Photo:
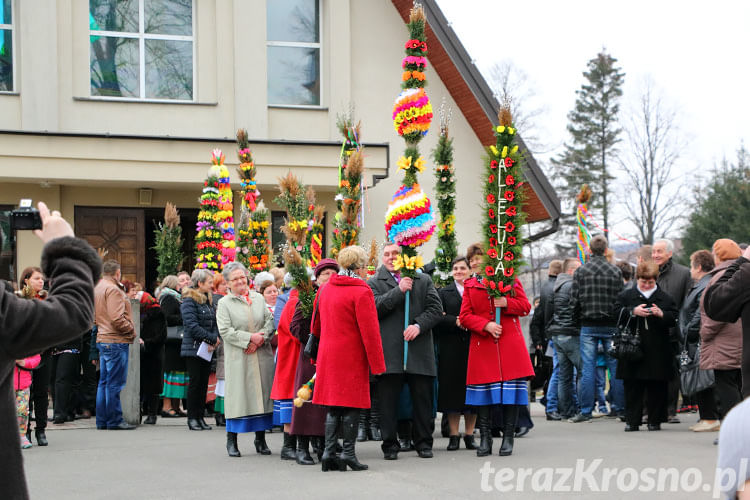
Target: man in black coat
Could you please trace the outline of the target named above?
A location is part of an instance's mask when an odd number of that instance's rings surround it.
[[[722,277],[705,291],[704,304],[705,310],[708,316],[716,321],[733,322],[740,318],[742,319],[743,338],[742,373],[743,382],[742,387],[743,397],[747,398],[750,394],[750,247],[745,249],[744,254],[729,266]]]
[[[687,295],[692,287],[693,281],[688,268],[673,261],[674,244],[669,240],[663,239],[655,242],[652,247],[652,259],[659,267],[659,276],[657,280],[657,286],[671,296],[679,310],[682,306]],[[680,423],[676,416],[677,404],[679,396],[680,383],[678,370],[673,370],[674,376],[669,382],[668,397],[668,423]],[[670,339],[675,357],[675,368],[677,365],[677,356],[679,352],[679,329],[676,325],[670,331]]]
[[[378,390],[380,413],[380,423],[383,441],[381,446],[386,460],[395,460],[400,449],[397,433],[398,400],[404,383],[408,383],[413,407],[413,435],[415,447],[421,458],[432,458],[432,447],[434,382],[436,368],[432,329],[442,318],[442,305],[438,294],[429,276],[421,273],[414,278],[401,277],[394,267],[394,262],[400,251],[400,246],[387,242],[383,250],[383,264],[368,282],[374,294],[380,327],[386,371],[378,380]],[[410,291],[410,305],[408,325],[405,329],[405,299],[406,291]],[[407,366],[404,370],[404,341],[409,344]]]
[[[22,499],[28,498],[22,460],[12,376],[15,360],[38,354],[45,349],[80,336],[92,327],[94,315],[94,285],[101,273],[101,259],[87,242],[74,238],[70,225],[55,211],[50,213],[45,203],[38,203],[44,229],[36,232],[45,244],[42,254],[41,268],[52,284],[47,300],[28,300],[17,297],[7,283],[0,281],[0,466],[3,482],[3,498]]]

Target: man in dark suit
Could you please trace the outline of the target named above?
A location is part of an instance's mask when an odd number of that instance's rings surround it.
[[[442,305],[438,294],[429,276],[421,273],[414,278],[401,277],[394,267],[394,262],[400,251],[399,245],[388,242],[383,249],[383,263],[368,283],[374,294],[378,316],[385,360],[387,369],[378,382],[378,389],[380,412],[380,423],[383,441],[381,446],[386,460],[396,460],[400,448],[397,433],[397,417],[399,396],[404,384],[408,384],[413,406],[413,432],[414,444],[420,457],[432,458],[432,410],[436,369],[432,329],[442,319]],[[405,301],[406,291],[410,291],[410,307],[408,325],[405,329]],[[409,342],[407,366],[404,370],[404,341]]]

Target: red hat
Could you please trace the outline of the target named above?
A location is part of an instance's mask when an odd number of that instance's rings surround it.
[[[315,266],[314,273],[316,279],[322,271],[326,269],[334,269],[338,273],[339,267],[337,261],[330,258],[326,258],[319,261],[319,263]]]

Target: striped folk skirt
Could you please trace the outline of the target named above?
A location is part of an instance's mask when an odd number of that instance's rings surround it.
[[[467,385],[466,392],[466,405],[471,406],[506,405],[529,405],[528,388],[526,379],[517,379],[508,381],[474,385]]]
[[[161,396],[166,398],[183,399],[187,398],[187,391],[189,383],[189,377],[186,372],[176,371],[170,371],[164,373],[164,380],[163,391]]]
[[[281,400],[274,400],[273,417],[273,425],[277,426],[285,424],[290,424],[292,420],[293,400],[291,399],[285,399]]]
[[[271,413],[255,415],[236,418],[226,419],[226,432],[241,433],[264,431],[271,429],[273,417]]]

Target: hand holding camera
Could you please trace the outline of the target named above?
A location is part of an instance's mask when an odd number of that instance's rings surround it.
[[[74,233],[72,228],[68,222],[62,218],[60,212],[55,210],[50,213],[49,209],[44,202],[39,202],[38,205],[42,228],[33,231],[44,243],[46,243],[56,238],[69,236],[73,237]]]

